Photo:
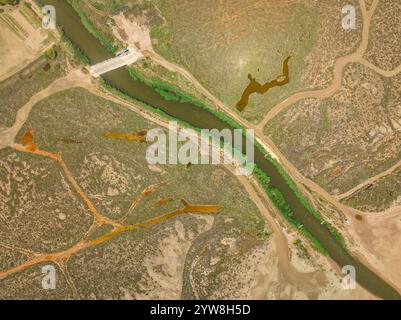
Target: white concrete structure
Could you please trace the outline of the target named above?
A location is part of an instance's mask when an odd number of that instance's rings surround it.
[[[143,57],[142,53],[138,50],[134,48],[129,48],[128,53],[114,58],[109,59],[95,65],[91,66],[88,68],[92,76],[96,78],[101,76],[103,74],[108,72],[119,68],[123,66],[132,64]]]

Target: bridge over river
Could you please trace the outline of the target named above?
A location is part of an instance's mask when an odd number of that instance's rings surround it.
[[[89,71],[93,77],[97,78],[106,73],[119,68],[123,66],[132,64],[143,57],[142,53],[138,49],[134,48],[128,48],[126,53],[106,60],[97,64],[93,65],[88,68]]]
[[[356,281],[377,297],[385,299],[401,299],[401,294],[377,274],[364,265],[358,258],[351,255],[331,231],[326,224],[321,224],[320,220],[309,210],[308,206],[299,195],[298,191],[293,189],[288,183],[284,174],[278,166],[267,158],[262,150],[255,148],[255,164],[270,177],[270,186],[280,191],[293,214],[293,218],[300,222],[304,227],[327,251],[331,259],[337,264],[340,270],[343,266],[354,266],[357,274]],[[127,70],[121,68],[103,76],[108,83],[128,95],[154,108],[162,111],[171,117],[181,120],[188,124],[201,129],[216,129],[220,130],[228,128],[234,131],[234,127],[230,125],[212,112],[200,107],[189,101],[166,100],[152,87],[131,77]],[[58,13],[57,22],[75,45],[79,48],[93,61],[98,61],[111,58],[91,67],[93,76],[98,75],[137,61],[142,55],[135,49],[124,56],[116,57],[111,57],[109,53],[102,45],[80,22],[80,17],[66,0],[45,0],[49,4],[54,5]],[[247,145],[244,140],[243,146]]]

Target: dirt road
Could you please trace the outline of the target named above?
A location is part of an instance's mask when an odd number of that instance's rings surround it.
[[[21,107],[17,113],[15,122],[12,127],[3,129],[0,133],[0,150],[7,147],[13,147],[17,135],[25,123],[31,111],[33,106],[40,101],[58,92],[74,87],[82,86],[83,87],[91,87],[91,78],[80,70],[76,69],[71,72],[65,77],[59,79],[55,81],[46,88],[32,96],[28,102],[22,107]]]
[[[258,139],[281,163],[303,193],[308,194],[307,187],[333,206],[339,211],[345,214],[348,219],[353,221],[356,214],[366,217],[372,215],[346,206],[341,203],[338,198],[334,197],[317,184],[303,176],[293,164],[288,161],[271,140],[264,136],[264,129],[268,122],[286,108],[303,99],[308,98],[315,98],[322,99],[330,97],[334,94],[341,88],[343,71],[347,64],[352,63],[358,63],[362,64],[383,76],[388,77],[392,77],[401,72],[401,65],[391,71],[382,70],[363,58],[368,46],[371,21],[380,0],[374,0],[368,10],[364,0],[359,1],[363,19],[362,40],[357,50],[353,54],[338,58],[335,62],[333,74],[333,80],[330,86],[321,90],[314,90],[297,93],[282,101],[271,109],[261,122],[255,126],[243,119],[215,97],[206,89],[186,70],[179,66],[167,61],[163,58],[152,52],[148,54],[152,59],[170,70],[180,74],[189,81],[212,102],[227,114],[241,124],[248,128],[254,129]],[[364,237],[363,233],[352,224],[346,228],[353,239],[358,239],[362,245],[359,248],[361,260],[367,261],[367,265],[373,266],[373,269],[379,269],[383,278],[388,278],[385,271],[390,265],[384,265],[380,267],[375,263],[378,252],[369,252],[369,239]],[[400,208],[392,208],[384,213],[390,215],[395,219],[401,218],[401,212]],[[376,227],[376,232],[386,232],[384,229],[384,224],[380,224],[381,231],[375,223],[365,219],[365,228]],[[397,283],[396,287],[401,288],[401,283]],[[386,248],[382,247],[379,249],[386,252]],[[370,178],[374,181],[378,176]],[[369,183],[370,179],[364,183]],[[373,221],[375,218],[369,218]]]
[[[385,71],[377,68],[362,58],[367,47],[370,22],[379,0],[374,0],[369,10],[366,9],[364,1],[360,0],[364,21],[362,42],[357,51],[349,56],[339,58],[336,62],[334,70],[334,79],[332,84],[326,89],[295,94],[274,107],[257,126],[253,125],[242,119],[209,92],[188,72],[184,69],[150,53],[150,57],[169,69],[181,74],[194,85],[197,89],[234,119],[246,127],[255,129],[258,137],[263,144],[274,153],[303,192],[307,193],[306,186],[315,192],[342,212],[352,218],[356,213],[367,216],[363,212],[344,206],[340,201],[332,196],[317,184],[301,175],[297,169],[283,156],[273,142],[264,136],[263,128],[274,116],[293,103],[305,97],[325,98],[335,93],[341,86],[342,72],[347,63],[354,62],[359,62],[371,68],[384,76],[392,76],[401,71],[401,66],[392,71]],[[110,95],[98,92],[93,85],[90,78],[79,70],[75,70],[66,77],[56,81],[47,88],[33,96],[28,103],[19,110],[15,124],[11,127],[0,132],[0,149],[10,146],[15,147],[15,138],[27,119],[34,104],[47,97],[57,92],[74,87],[83,87],[96,94],[124,105],[148,119],[163,125],[164,121],[156,117],[149,112]],[[288,242],[280,227],[263,204],[255,190],[251,191],[250,186],[244,184],[255,203],[275,230],[275,241],[281,265],[290,274],[295,274],[298,278],[299,272],[295,271],[288,258]],[[355,238],[361,240],[363,255],[368,257],[369,265],[377,267],[381,270],[385,270],[376,264],[371,254],[366,249],[369,242],[360,230],[350,226],[350,232]],[[400,212],[394,212],[394,217],[399,217]],[[384,272],[379,272],[386,278]]]
[[[374,183],[380,179],[387,176],[391,174],[398,169],[401,165],[401,160],[388,169],[366,180],[353,188],[342,194],[334,196],[336,198],[340,200],[347,198],[354,194],[365,187],[369,185]]]
[[[192,74],[182,67],[168,61],[156,53],[151,49],[144,50],[144,55],[149,57],[153,60],[169,70],[178,73],[194,85],[196,89],[206,97],[225,113],[247,128],[254,129],[259,142],[280,162],[284,162],[288,164],[287,169],[291,170],[294,177],[300,179],[300,181],[325,198],[339,209],[349,212],[353,210],[340,204],[337,199],[329,194],[322,188],[315,183],[303,177],[297,169],[289,163],[281,153],[279,157],[276,153],[278,149],[271,140],[264,136],[263,130],[269,121],[286,108],[300,100],[307,98],[314,98],[323,99],[331,96],[341,88],[343,71],[347,64],[354,62],[362,64],[386,77],[392,77],[401,72],[401,65],[393,71],[385,71],[375,66],[363,58],[368,46],[369,38],[369,33],[371,21],[380,0],[374,0],[368,10],[366,7],[364,0],[359,0],[363,18],[363,27],[361,44],[355,52],[349,55],[340,58],[336,60],[333,72],[334,76],[332,84],[328,87],[322,90],[308,91],[297,93],[281,102],[274,107],[272,109],[258,125],[254,125],[245,120],[239,115],[232,110],[200,84],[199,82]]]
[[[359,1],[363,19],[363,23],[362,40],[357,50],[353,54],[338,58],[335,62],[333,74],[333,80],[330,86],[324,89],[307,91],[297,93],[282,101],[271,109],[264,118],[256,127],[262,132],[268,122],[289,106],[294,104],[301,100],[308,98],[315,98],[322,99],[330,97],[340,89],[342,84],[342,76],[344,68],[350,63],[360,63],[386,77],[391,77],[401,72],[401,66],[392,71],[388,71],[382,70],[367,61],[363,58],[366,52],[368,46],[371,21],[377,7],[379,0],[373,0],[371,7],[367,9],[364,0]]]

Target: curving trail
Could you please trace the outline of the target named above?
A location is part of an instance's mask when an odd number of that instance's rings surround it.
[[[393,70],[387,71],[389,70],[384,70],[376,66],[368,61],[364,58],[363,58],[358,61],[358,62],[371,69],[375,72],[382,76],[390,78],[395,76],[399,74],[401,71],[401,65],[400,65]]]
[[[189,72],[185,68],[168,61],[164,58],[153,51],[148,50],[143,52],[144,55],[149,57],[153,60],[169,70],[180,74],[187,80],[193,84],[195,88],[217,106],[219,111],[222,111],[247,128],[255,130],[255,135],[258,140],[272,156],[281,162],[289,163],[283,154],[276,154],[279,150],[270,139],[265,136],[263,131],[268,122],[286,108],[295,103],[306,98],[317,98],[322,99],[330,97],[338,91],[342,85],[342,73],[347,64],[352,63],[360,63],[371,69],[381,75],[387,77],[393,77],[401,72],[401,65],[393,70],[389,71],[383,70],[375,66],[363,57],[367,49],[369,40],[369,32],[372,18],[380,0],[374,0],[368,10],[364,0],[359,0],[363,21],[362,39],[359,47],[354,53],[337,59],[335,63],[333,74],[333,80],[330,86],[321,90],[312,90],[297,93],[282,101],[271,109],[270,111],[260,123],[256,125],[250,123],[228,107],[220,100],[212,94]],[[336,198],[329,194],[322,188],[312,181],[304,177],[295,166],[285,168],[291,171],[294,178],[301,177],[302,183],[306,185],[326,199],[330,199],[331,203],[341,210],[352,211],[353,209],[339,205]],[[357,213],[364,213],[359,211]]]
[[[122,221],[114,221],[105,217],[94,207],[76,182],[59,154],[54,154],[41,150],[29,150],[24,146],[15,143],[15,138],[26,121],[33,106],[41,100],[57,92],[76,87],[83,87],[97,95],[123,105],[140,114],[146,118],[164,126],[164,122],[149,112],[109,94],[100,93],[91,82],[90,77],[75,69],[69,75],[54,82],[47,88],[36,94],[18,112],[16,120],[13,126],[0,131],[0,149],[7,147],[12,147],[21,152],[28,152],[51,158],[59,163],[68,180],[92,212],[94,219],[93,225],[79,242],[67,250],[54,253],[29,253],[30,259],[17,267],[0,272],[0,279],[25,269],[30,266],[51,261],[59,265],[75,293],[74,287],[70,280],[66,266],[66,262],[74,254],[80,251],[100,244],[122,233],[132,231],[138,228],[153,225],[175,216],[191,212],[203,214],[215,214],[219,211],[217,206],[190,205],[186,201],[183,208],[137,224],[123,226]],[[314,182],[304,177],[281,153],[271,140],[264,136],[263,130],[267,123],[283,110],[298,101],[307,98],[326,98],[332,95],[341,88],[343,70],[348,63],[358,62],[386,77],[392,77],[401,72],[401,66],[391,71],[383,70],[375,66],[363,58],[367,48],[371,20],[379,0],[374,0],[371,6],[367,11],[364,0],[359,0],[363,18],[363,27],[362,40],[359,47],[354,53],[336,60],[334,68],[334,75],[332,84],[327,89],[297,93],[275,106],[258,125],[251,124],[230,109],[203,87],[187,70],[168,61],[153,52],[146,53],[151,58],[165,67],[182,75],[219,108],[240,123],[250,129],[255,129],[258,139],[280,161],[303,192],[307,192],[304,186],[308,187],[337,208],[348,215],[359,214],[367,214],[346,206]],[[280,263],[289,274],[299,276],[299,272],[293,269],[288,257],[288,242],[280,227],[264,205],[261,199],[249,183],[242,181],[254,202],[275,230],[275,237]],[[114,227],[111,231],[102,236],[92,240],[87,240],[86,236],[100,224],[108,224]],[[399,216],[399,211],[390,210],[388,213],[395,216]],[[252,184],[257,191],[258,185]],[[23,250],[25,249],[12,248],[16,250]],[[376,175],[370,179],[377,179]],[[372,266],[373,271],[378,269]],[[382,274],[382,278],[388,278]],[[371,266],[370,262],[365,263]],[[359,186],[369,182],[365,182]]]
[[[106,217],[97,211],[97,210],[81,189],[71,174],[65,163],[61,158],[59,154],[52,153],[29,146],[15,144],[14,148],[18,151],[37,155],[49,158],[58,162],[62,168],[67,178],[75,190],[81,197],[92,213],[94,218],[93,224],[87,232],[78,243],[68,249],[59,252],[49,253],[33,253],[33,257],[19,265],[13,268],[0,272],[0,279],[2,279],[27,268],[45,262],[53,262],[61,266],[65,274],[67,274],[66,261],[73,255],[81,251],[101,244],[123,233],[133,231],[139,228],[151,226],[162,222],[173,217],[187,213],[208,214],[218,214],[219,210],[219,206],[215,205],[197,205],[191,204],[182,199],[183,208],[179,209],[173,211],[139,223],[128,225],[124,225],[119,222]],[[88,232],[101,225],[110,225],[114,228],[103,235],[91,240],[86,239]],[[147,188],[144,192],[154,191],[154,188]],[[74,293],[77,288],[72,287]]]
[[[7,147],[13,147],[15,139],[18,133],[22,128],[26,121],[31,111],[33,106],[40,101],[58,92],[75,87],[81,86],[82,87],[87,87],[91,86],[91,79],[80,70],[76,69],[68,73],[68,75],[62,78],[58,79],[51,83],[48,87],[32,96],[28,102],[18,110],[15,121],[12,127],[3,129],[0,133],[0,150]]]
[[[284,100],[270,110],[261,122],[257,125],[257,129],[262,131],[268,122],[289,106],[294,104],[299,101],[308,98],[317,98],[322,99],[330,97],[340,89],[342,84],[342,73],[347,64],[352,63],[364,63],[366,66],[366,62],[363,58],[368,46],[370,25],[373,16],[379,1],[380,0],[374,0],[368,11],[364,0],[359,0],[361,10],[363,19],[363,27],[361,44],[355,52],[349,55],[339,58],[335,61],[333,75],[333,80],[330,86],[324,89],[306,91],[297,93]]]
[[[31,127],[22,138],[24,145],[13,142],[20,129],[24,124],[28,117],[33,105],[46,97],[59,91],[78,86],[91,88],[91,92],[96,91],[88,80],[84,74],[75,71],[67,77],[57,80],[47,88],[34,96],[26,105],[21,108],[15,124],[7,131],[7,135],[3,136],[0,135],[0,140],[7,141],[9,146],[20,152],[32,154],[43,157],[49,158],[57,162],[63,171],[65,176],[73,188],[80,196],[93,215],[93,223],[83,236],[80,241],[68,249],[62,251],[49,253],[45,252],[39,253],[1,243],[0,247],[4,247],[10,250],[18,251],[26,255],[28,260],[15,267],[0,272],[0,280],[32,266],[47,262],[53,262],[59,266],[75,297],[79,297],[78,292],[68,272],[67,263],[71,256],[83,250],[97,246],[123,233],[130,232],[140,228],[147,227],[161,223],[176,216],[190,213],[214,215],[219,213],[219,206],[215,205],[197,205],[188,203],[185,199],[181,200],[183,207],[181,208],[136,224],[125,225],[123,224],[140,200],[144,197],[154,192],[160,187],[164,186],[167,183],[162,183],[145,188],[133,201],[131,207],[126,215],[122,218],[118,220],[113,220],[105,216],[98,211],[76,181],[61,156],[61,152],[57,153],[53,153],[40,149],[34,142],[34,132]],[[112,226],[112,230],[94,239],[90,240],[86,238],[97,228],[103,225],[108,225]],[[73,78],[78,81],[69,81]]]
[[[391,174],[398,169],[401,165],[401,159],[400,161],[388,169],[366,180],[353,188],[342,194],[335,196],[334,197],[340,200],[347,198],[367,186],[377,181],[378,180]]]
[[[124,225],[116,226],[112,230],[101,236],[95,239],[90,240],[82,239],[72,247],[66,250],[54,253],[45,253],[35,254],[35,257],[13,268],[0,272],[0,279],[3,279],[11,275],[34,265],[40,264],[44,262],[53,262],[59,264],[68,259],[73,255],[81,251],[101,244],[123,233],[130,232],[142,227],[148,227],[162,222],[173,217],[187,213],[206,214],[217,214],[219,209],[218,206],[211,206],[187,204],[182,208],[166,214],[135,224],[123,226]]]

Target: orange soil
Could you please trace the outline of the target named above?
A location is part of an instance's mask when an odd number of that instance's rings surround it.
[[[165,205],[175,200],[172,198],[166,198],[164,199],[160,199],[156,201],[156,206],[160,207],[161,206]]]
[[[139,223],[128,225],[124,225],[120,222],[113,220],[102,215],[94,206],[75,180],[65,163],[61,157],[61,153],[56,154],[41,150],[34,143],[34,132],[31,127],[21,139],[24,145],[19,144],[15,144],[14,148],[20,152],[29,153],[49,158],[57,161],[63,170],[66,177],[76,191],[81,197],[92,213],[94,218],[94,222],[88,231],[79,242],[70,248],[59,252],[51,253],[33,253],[30,259],[19,265],[10,269],[0,272],[0,280],[10,275],[23,270],[31,266],[46,262],[53,262],[66,268],[65,262],[74,254],[86,249],[96,246],[109,240],[123,233],[131,231],[143,227],[148,227],[162,222],[173,217],[187,213],[208,214],[218,214],[219,210],[219,206],[215,205],[193,205],[184,200],[182,202],[184,207],[173,211]],[[114,228],[103,235],[91,240],[86,239],[86,236],[99,225],[110,225]],[[145,189],[140,196],[139,201],[141,196],[151,194],[158,188],[166,184],[164,181],[163,183],[151,186]]]
[[[32,127],[29,127],[29,128],[25,134],[20,138],[20,140],[28,150],[33,152],[37,150],[37,146],[34,142],[34,131]]]
[[[123,140],[140,142],[144,142],[146,141],[145,137],[147,133],[147,131],[140,131],[136,133],[131,134],[127,133],[123,133],[107,131],[104,134],[105,137],[117,140]]]

